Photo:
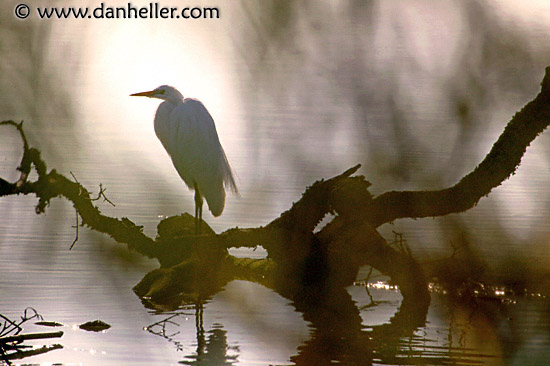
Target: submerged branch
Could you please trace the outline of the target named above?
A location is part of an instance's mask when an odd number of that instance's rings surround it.
[[[19,334],[19,335],[0,337],[0,344],[15,342],[20,343],[26,340],[46,339],[51,338],[59,338],[63,336],[63,331],[59,331],[55,332],[35,333]]]

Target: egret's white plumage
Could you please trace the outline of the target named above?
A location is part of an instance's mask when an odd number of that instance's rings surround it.
[[[180,176],[188,187],[195,192],[196,210],[195,214],[202,215],[202,196],[206,199],[209,208],[214,216],[219,216],[223,211],[225,203],[225,189],[227,188],[238,194],[238,191],[232,171],[220,142],[213,119],[203,103],[198,100],[190,98],[184,98],[178,90],[170,86],[164,85],[151,91],[133,94],[131,96],[145,96],[163,100],[156,112],[154,123],[155,133],[170,156],[174,165]]]

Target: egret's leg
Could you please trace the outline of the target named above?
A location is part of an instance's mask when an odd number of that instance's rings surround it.
[[[199,207],[197,204],[197,193],[195,193],[195,234],[198,234],[199,230],[199,223],[198,219],[199,215]]]
[[[201,195],[201,201],[199,207],[199,222],[198,233],[201,234],[202,228],[202,215],[203,203],[203,199]]]
[[[203,199],[198,187],[198,186],[195,182],[194,187],[195,185],[195,232],[197,235],[201,233],[202,213]]]

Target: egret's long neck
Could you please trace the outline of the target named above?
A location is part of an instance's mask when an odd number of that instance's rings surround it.
[[[163,99],[163,100],[172,104],[178,104],[183,102],[183,97],[181,96],[171,95],[169,96]]]

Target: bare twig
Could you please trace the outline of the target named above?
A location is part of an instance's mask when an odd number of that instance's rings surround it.
[[[20,177],[16,183],[15,182],[15,187],[20,188],[23,183],[27,180],[28,175],[30,171],[30,164],[23,164],[28,160],[26,157],[29,151],[29,146],[23,128],[23,120],[19,123],[10,120],[8,121],[4,121],[0,122],[0,126],[5,125],[10,125],[15,127],[18,131],[20,135],[23,142],[24,156],[23,154],[22,162],[18,169],[21,173]]]
[[[73,250],[72,249],[78,240],[79,238],[79,217],[78,210],[75,209],[75,216],[76,222],[74,227],[76,231],[75,239],[74,240],[69,249],[69,250]]]
[[[75,238],[72,243],[69,249],[69,250],[73,250],[72,249],[78,240],[79,236],[79,214],[77,209],[75,207],[75,218],[76,222],[74,227],[76,232]],[[73,178],[78,185],[81,186],[75,175],[74,175],[71,170],[70,173]],[[82,190],[79,189],[79,197],[82,191]]]
[[[6,362],[9,366],[11,364],[9,360],[13,359],[13,355],[20,354],[19,349],[24,346],[9,344],[7,343],[20,343],[17,338],[13,339],[15,337],[22,337],[18,334],[22,331],[22,324],[34,318],[42,319],[42,317],[34,308],[28,307],[24,311],[20,321],[16,322],[1,314],[0,313],[0,318],[3,319],[2,330],[0,330],[0,358]],[[9,354],[5,352],[9,349],[17,349],[17,352]],[[4,336],[11,333],[15,334],[11,336]]]
[[[391,230],[394,235],[394,239],[392,243],[391,244],[393,245],[399,250],[407,255],[412,257],[412,253],[409,246],[408,245],[406,240],[403,235],[403,233],[399,233],[395,231]]]
[[[99,189],[98,196],[94,198],[89,197],[87,190],[84,189],[72,171],[69,171],[74,180],[79,186],[79,191],[78,196],[88,197],[89,201],[96,201],[103,197],[103,201],[110,203],[113,207],[115,204],[107,198],[105,194],[106,188],[103,188],[102,184],[99,185]],[[75,206],[76,222],[74,227],[76,231],[75,238],[69,249],[70,251],[77,242],[79,237],[79,226],[84,226],[79,224],[79,215],[78,211]],[[83,196],[82,194],[85,190],[86,194]]]
[[[108,202],[110,204],[114,207],[116,206],[113,202],[109,200],[105,194],[106,188],[103,188],[102,184],[100,182],[99,186],[100,190],[99,188],[98,196],[95,198],[91,198],[92,201],[96,201],[100,199],[102,196],[104,202]]]
[[[21,325],[26,322],[34,318],[42,320],[42,316],[33,308],[29,307],[24,310],[24,311],[20,321],[18,322],[12,320],[1,314],[0,313],[0,317],[4,322],[0,331],[0,337],[4,336],[4,335],[12,333],[19,334],[22,330]],[[30,315],[27,313],[31,312],[34,314]]]
[[[377,303],[373,298],[370,292],[369,287],[369,280],[371,275],[373,271],[373,267],[371,265],[370,268],[366,278],[364,281],[365,281],[365,288],[368,296],[370,300],[370,303],[361,307],[360,310],[364,310],[364,309],[372,307],[376,305],[377,305]]]
[[[24,120],[19,123],[17,123],[11,120],[7,120],[9,121],[4,121],[0,122],[0,126],[5,125],[11,125],[15,127],[19,132],[23,142],[24,146],[24,150],[28,150],[29,149],[28,142],[25,135],[23,128],[23,124]]]

